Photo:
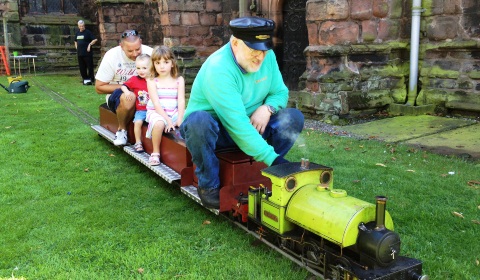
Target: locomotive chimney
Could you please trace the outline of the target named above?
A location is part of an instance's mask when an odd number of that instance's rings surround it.
[[[299,166],[303,169],[309,169],[309,163],[310,165],[309,159],[302,158],[301,161],[301,166]]]
[[[384,196],[376,196],[376,225],[375,230],[378,231],[385,229],[385,224],[384,226],[385,221],[386,205],[387,198]]]

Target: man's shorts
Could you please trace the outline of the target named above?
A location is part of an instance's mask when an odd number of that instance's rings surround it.
[[[121,89],[120,88],[113,91],[108,98],[107,105],[109,109],[115,113],[116,113],[116,110],[120,103],[120,98],[123,93]]]

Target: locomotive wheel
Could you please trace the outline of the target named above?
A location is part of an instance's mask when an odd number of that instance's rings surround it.
[[[351,267],[350,263],[346,258],[342,257],[338,257],[333,260],[332,261],[329,265],[330,274],[330,278],[329,279],[335,280],[339,280],[350,279],[345,277],[347,272],[345,270],[351,271]]]
[[[305,243],[302,249],[302,257],[309,262],[313,263],[316,265],[320,265],[322,259],[322,251],[318,245],[313,242],[307,242],[309,243]]]

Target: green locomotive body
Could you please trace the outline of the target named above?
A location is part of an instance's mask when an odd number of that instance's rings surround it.
[[[271,188],[262,185],[250,188],[248,196],[248,213],[250,230],[260,233],[261,237],[275,243],[280,249],[301,260],[305,266],[320,272],[326,279],[429,279],[421,273],[421,261],[400,256],[400,237],[395,232],[392,218],[386,209],[386,197],[379,196],[374,204],[349,196],[345,190],[333,188],[333,168],[309,162],[303,158],[301,162],[292,162],[266,168],[262,171],[262,175],[269,178],[271,182]]]

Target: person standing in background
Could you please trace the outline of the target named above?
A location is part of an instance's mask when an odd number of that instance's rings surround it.
[[[85,28],[85,24],[83,20],[79,20],[78,25],[79,31],[76,32],[75,37],[75,47],[77,51],[78,62],[81,75],[83,79],[83,85],[92,85],[94,78],[93,56],[93,52],[92,47],[97,41],[93,33]]]

